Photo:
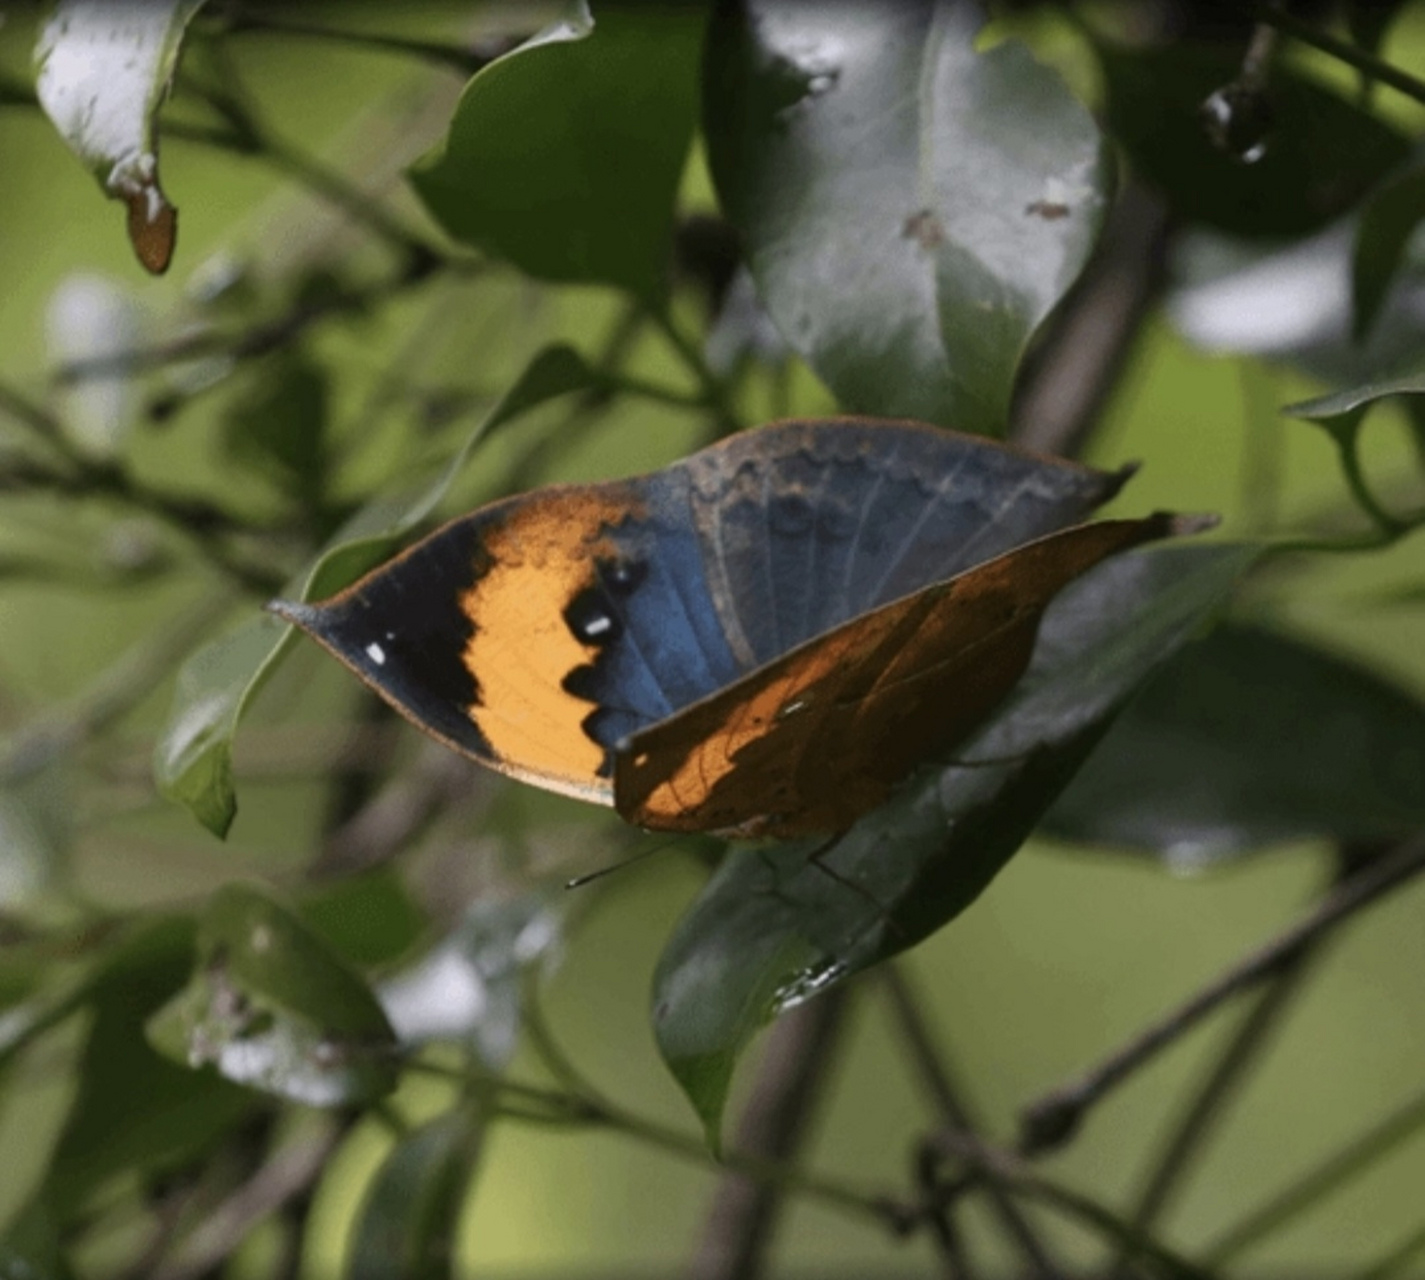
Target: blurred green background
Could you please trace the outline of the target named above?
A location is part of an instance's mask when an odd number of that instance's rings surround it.
[[[1327,848],[1282,847],[1189,879],[1128,855],[1030,843],[968,913],[908,957],[952,1058],[994,1135],[1010,1136],[1019,1107],[1072,1075],[1299,914],[1332,872]],[[263,166],[176,139],[163,146],[165,188],[182,213],[177,259],[165,279],[147,279],[129,256],[119,206],[107,203],[37,110],[0,108],[0,382],[51,397],[46,316],[57,287],[76,274],[97,273],[128,295],[153,336],[172,334],[204,280],[236,263],[259,291],[327,262],[359,275],[370,253],[340,217]],[[1196,1244],[1419,1089],[1425,1057],[1425,885],[1415,884],[1368,913],[1336,941],[1170,1223],[1169,1242]],[[319,757],[272,775],[263,753],[311,742],[354,705],[355,682],[309,647],[286,666],[255,706],[239,756],[241,813],[225,845],[146,790],[143,771],[170,692],[165,684],[126,720],[110,762],[119,781],[79,810],[67,870],[81,894],[109,905],[192,900],[242,873],[278,874],[302,864],[321,818]],[[1228,532],[1248,527],[1261,510],[1250,453],[1279,467],[1278,528],[1344,503],[1333,453],[1323,432],[1276,416],[1273,408],[1317,389],[1297,374],[1194,350],[1156,318],[1114,397],[1090,461],[1144,460],[1117,509],[1222,512]],[[695,1242],[717,1175],[614,1135],[504,1125],[493,1136],[462,1231],[462,1253],[480,1275],[640,1274],[679,1265]],[[317,328],[311,348],[332,371],[332,423],[359,456],[347,479],[408,462],[420,430],[382,409],[382,378],[461,386],[490,399],[541,343],[559,336],[593,349],[617,313],[602,291],[537,287],[499,273],[442,285]],[[351,47],[253,34],[230,41],[232,59],[273,131],[419,218],[399,174],[439,136],[461,78]],[[648,981],[663,940],[700,879],[672,853],[617,876],[593,897],[548,985],[547,1014],[571,1054],[610,1095],[691,1133],[693,1117],[656,1055],[646,1016]],[[0,581],[0,724],[11,728],[81,693],[123,652],[209,590],[196,561],[190,573],[111,593],[39,582]],[[1386,553],[1331,563],[1259,584],[1240,605],[1246,615],[1279,619],[1425,694],[1419,607],[1382,602],[1385,589],[1425,582],[1425,549],[1416,538]],[[874,982],[864,982],[811,1157],[814,1166],[899,1180],[931,1112],[905,1067]],[[1425,1143],[1399,1151],[1247,1259],[1256,1274],[1328,1274],[1379,1251],[1419,1220]],[[1112,1098],[1049,1170],[1111,1203],[1129,1195],[1188,1086],[1229,1027],[1217,1018]],[[557,417],[518,430],[552,433],[536,480],[599,477],[659,466],[693,445],[697,425],[675,410],[628,403],[573,440],[556,437]],[[775,1253],[786,1273],[924,1275],[934,1263],[927,1241],[903,1245],[818,1207],[794,1207]],[[161,425],[138,423],[129,446],[139,472],[257,505],[264,496],[235,493],[217,429],[231,388],[219,385]],[[0,1109],[0,1220],[22,1201],[62,1115],[71,1082],[41,1061],[27,1061]],[[510,842],[523,854],[575,872],[602,864],[614,850],[611,819],[509,786],[501,832],[466,836]],[[105,505],[0,495],[0,554],[40,546],[121,555],[117,540],[166,538]],[[318,1187],[308,1273],[330,1275],[363,1183],[391,1139],[367,1120],[332,1160]],[[471,468],[458,502],[473,503],[504,487],[520,450],[496,440]],[[1371,468],[1384,477],[1406,466],[1401,426],[1382,410],[1367,429]],[[0,29],[0,68],[26,78],[33,13],[17,8]],[[1425,71],[1425,21],[1417,8],[1394,31],[1385,56]],[[464,21],[462,5],[420,5],[401,19],[406,28],[446,33]],[[829,396],[799,369],[787,397],[796,414],[831,410]],[[446,1095],[438,1083],[414,1081],[395,1099],[404,1114],[425,1115]],[[711,208],[710,186],[696,153],[685,182],[687,208]],[[651,342],[640,357],[653,374],[677,381],[680,370]],[[375,5],[331,10],[347,24],[381,25]],[[1054,37],[1041,48],[1074,64],[1073,43]],[[247,1273],[262,1274],[262,1239],[248,1247]]]

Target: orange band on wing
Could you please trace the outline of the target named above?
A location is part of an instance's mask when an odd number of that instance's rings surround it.
[[[460,607],[475,625],[462,657],[479,688],[479,701],[468,710],[503,772],[582,799],[612,804],[611,781],[599,775],[605,752],[582,728],[594,704],[565,691],[562,683],[571,671],[590,662],[596,650],[576,639],[563,616],[574,597],[595,581],[595,560],[614,554],[607,530],[639,514],[636,493],[602,486],[551,491],[540,499],[515,506],[501,523],[488,528],[483,541],[491,566],[461,597]]]

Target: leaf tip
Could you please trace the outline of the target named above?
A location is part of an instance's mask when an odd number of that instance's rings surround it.
[[[167,201],[155,183],[123,197],[127,207],[127,230],[131,244],[140,263],[151,275],[163,275],[171,262],[176,241],[177,209]]]

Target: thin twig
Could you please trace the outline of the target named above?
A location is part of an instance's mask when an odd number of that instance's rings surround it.
[[[205,1216],[179,1244],[171,1258],[151,1271],[152,1280],[199,1280],[227,1258],[256,1225],[305,1192],[325,1168],[329,1158],[344,1133],[343,1126],[324,1120],[309,1136],[282,1146],[244,1183]]]
[[[922,1007],[904,966],[889,961],[882,969],[882,980],[889,997],[910,1060],[922,1085],[947,1123],[968,1139],[979,1142],[980,1127],[964,1099],[963,1091],[952,1079],[944,1054],[935,1043],[922,1011]],[[984,1188],[995,1213],[1031,1268],[1031,1273],[1043,1277],[1057,1277],[1060,1273],[1033,1227],[1001,1185],[990,1178]]]
[[[525,987],[525,1030],[532,1048],[581,1108],[581,1118],[706,1167],[711,1158],[704,1140],[629,1111],[592,1086],[561,1047],[546,1024],[532,981]],[[780,1193],[793,1192],[817,1200],[843,1213],[867,1219],[900,1235],[919,1222],[915,1210],[888,1194],[876,1194],[852,1183],[813,1173],[787,1162],[781,1162],[734,1147],[722,1153],[721,1164],[729,1171],[778,1188]],[[832,996],[834,992],[811,1003],[810,1008]]]
[[[1020,1150],[1028,1155],[1059,1147],[1073,1135],[1091,1107],[1222,1003],[1280,968],[1302,949],[1387,892],[1425,869],[1425,836],[1405,842],[1341,883],[1310,913],[1268,945],[1236,965],[1167,1016],[1159,1020],[1069,1086],[1055,1091],[1028,1108],[1022,1117]]]
[[[966,1172],[940,1184],[921,1211],[922,1217],[938,1203],[962,1197],[975,1187],[979,1179],[992,1178],[1018,1194],[1038,1201],[1091,1228],[1107,1240],[1119,1244],[1129,1257],[1148,1259],[1179,1280],[1208,1280],[1210,1273],[1167,1249],[1098,1201],[1035,1172],[1016,1156],[963,1140],[951,1131],[942,1131],[926,1145],[937,1147],[942,1159],[959,1162]]]
[[[1399,1244],[1393,1247],[1382,1257],[1357,1276],[1355,1280],[1394,1280],[1420,1253],[1425,1252],[1425,1226],[1421,1226]]]
[[[1264,1204],[1253,1210],[1225,1231],[1203,1252],[1208,1264],[1215,1267],[1226,1263],[1297,1217],[1425,1128],[1425,1093],[1412,1099],[1365,1133],[1346,1145]]]
[[[1255,15],[1261,22],[1272,26],[1292,37],[1354,67],[1368,77],[1388,86],[1425,105],[1425,83],[1356,45],[1343,41],[1292,15],[1282,3],[1269,0],[1258,0],[1252,6]]]
[[[1225,1050],[1183,1112],[1154,1165],[1130,1218],[1134,1228],[1144,1234],[1151,1232],[1194,1162],[1235,1092],[1240,1088],[1251,1066],[1257,1062],[1282,1017],[1301,988],[1309,959],[1315,955],[1315,949],[1299,951],[1272,975],[1268,985],[1237,1027]],[[1120,1255],[1108,1274],[1119,1275],[1128,1260]]]
[[[782,1018],[769,1036],[753,1091],[738,1128],[736,1148],[742,1155],[785,1164],[794,1160],[811,1124],[845,1028],[848,1000],[844,987],[815,999]],[[690,1271],[695,1280],[754,1280],[765,1273],[768,1251],[782,1210],[785,1188],[777,1183],[750,1178],[740,1171],[731,1171],[719,1182]]]

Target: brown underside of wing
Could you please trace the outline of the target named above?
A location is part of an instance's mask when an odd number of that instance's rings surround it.
[[[800,646],[706,699],[635,735],[615,761],[615,804],[622,817],[646,828],[788,838],[839,832],[882,802],[911,769],[962,742],[1006,696],[1027,667],[1042,613],[1059,590],[1108,555],[1174,532],[1173,517],[1159,515],[1140,520],[1096,522],[1063,530],[870,612]]]

